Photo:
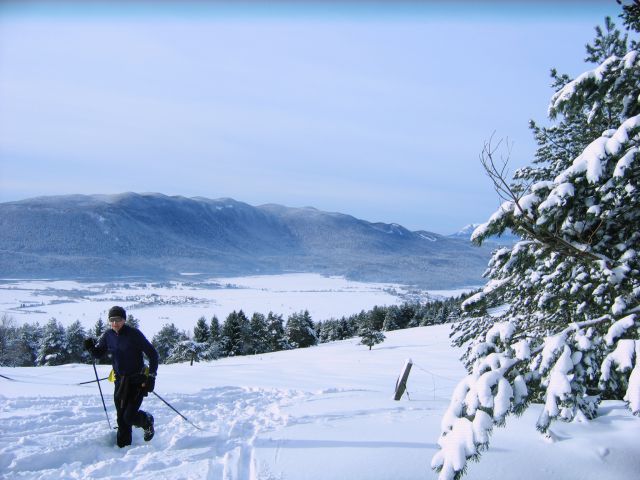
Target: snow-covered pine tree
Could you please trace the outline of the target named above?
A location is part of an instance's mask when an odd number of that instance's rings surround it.
[[[257,354],[269,352],[268,337],[268,327],[266,318],[263,314],[255,312],[252,316],[250,322],[249,354]]]
[[[391,331],[400,329],[399,320],[400,311],[398,307],[393,305],[388,308],[384,318],[383,329],[385,331]]]
[[[10,316],[4,313],[0,318],[0,366],[16,366],[15,361],[15,353],[18,347],[18,328],[14,319]]]
[[[601,399],[625,400],[633,414],[640,414],[640,267],[639,263],[640,227],[640,45],[621,36],[608,20],[604,30],[598,29],[595,43],[588,48],[588,59],[600,64],[572,80],[557,75],[557,88],[548,110],[556,125],[548,129],[533,129],[539,144],[535,166],[517,172],[512,182],[506,181],[494,161],[495,150],[488,144],[483,154],[485,168],[505,201],[497,212],[473,233],[475,243],[509,228],[523,238],[511,248],[496,250],[487,270],[489,281],[483,291],[464,302],[468,312],[481,311],[485,302],[497,296],[506,307],[493,316],[467,317],[453,331],[455,345],[468,344],[465,360],[470,374],[457,386],[442,424],[439,452],[433,457],[432,467],[440,472],[440,479],[460,478],[469,458],[478,458],[489,442],[489,434],[494,425],[502,425],[509,413],[520,413],[533,401],[544,403],[536,428],[545,433],[554,419],[594,418]],[[624,8],[623,21],[633,35],[639,32],[638,4]]]
[[[291,314],[288,318],[285,328],[285,333],[288,344],[295,348],[304,348],[318,344],[318,340],[315,332],[314,325],[309,313],[306,309],[305,311]]]
[[[281,314],[276,314],[270,311],[267,316],[266,320],[267,324],[268,351],[277,351],[286,350],[291,348],[287,341],[284,329],[284,321]]]
[[[15,360],[15,366],[35,366],[40,343],[43,334],[43,330],[40,326],[38,322],[34,324],[25,323],[18,330],[18,347]]]
[[[364,322],[367,316],[366,312],[363,309],[361,312],[354,316],[353,315],[347,318],[343,316],[339,321],[340,327],[341,339],[351,338],[357,335],[358,329],[360,324]]]
[[[203,315],[197,321],[193,331],[194,335],[194,341],[201,343],[209,343],[210,330],[206,319]]]
[[[67,356],[67,345],[65,331],[64,327],[54,318],[52,317],[45,326],[39,347],[36,361],[38,365],[45,365],[50,366],[66,364]]]
[[[102,318],[98,318],[98,319],[92,328],[88,332],[89,337],[93,338],[97,340],[111,327],[105,323]],[[111,354],[107,354],[101,358],[95,360],[96,363],[103,364],[111,364]]]
[[[342,339],[342,335],[341,326],[339,320],[333,319],[334,318],[321,322],[320,330],[318,334],[318,339],[320,343],[330,342]]]
[[[386,313],[386,308],[375,305],[368,313],[371,318],[372,322],[372,326],[377,330],[382,330]]]
[[[90,331],[89,334],[93,336],[94,338],[98,339],[104,334],[108,327],[100,317],[96,322],[94,326]]]
[[[214,315],[211,319],[210,324],[208,329],[209,333],[208,338],[206,341],[207,345],[207,349],[204,355],[206,360],[214,360],[218,358],[222,355],[222,351],[220,343],[220,326],[218,318]]]
[[[212,348],[212,344],[210,336],[211,332],[205,316],[201,316],[197,321],[193,331],[193,341],[196,345],[193,347],[194,351],[194,361],[217,359],[218,354],[217,347],[218,349],[217,341],[215,347],[215,352]]]
[[[214,315],[211,319],[209,329],[209,342],[211,343],[218,342],[220,338],[220,324],[218,318]]]
[[[153,336],[152,343],[158,353],[160,363],[165,363],[178,344],[183,341],[189,339],[184,332],[179,331],[175,324],[171,323],[172,324],[166,324]]]
[[[182,335],[183,340],[177,342],[167,356],[165,363],[169,364],[189,361],[192,365],[194,361],[198,362],[205,359],[208,345],[207,343],[195,342],[197,341],[187,338],[185,338],[186,334]]]
[[[373,321],[371,317],[367,317],[362,323],[358,332],[361,338],[360,344],[364,345],[369,347],[369,351],[375,345],[383,342],[386,338],[382,331],[375,329],[373,325]]]
[[[247,351],[249,332],[249,320],[241,309],[239,312],[232,311],[227,317],[221,328],[220,341],[222,354],[226,356],[231,356],[246,355]]]
[[[28,323],[18,326],[14,318],[4,313],[0,318],[0,366],[23,367],[35,365],[40,343],[41,332],[38,324],[32,325]]]
[[[138,318],[133,315],[129,313],[127,316],[126,323],[131,327],[139,329],[140,327],[140,322]]]
[[[67,356],[66,361],[69,363],[82,363],[89,359],[89,356],[85,350],[83,345],[83,341],[86,337],[86,333],[79,320],[77,320],[67,327],[65,332],[66,338],[66,349],[67,347],[66,356]]]

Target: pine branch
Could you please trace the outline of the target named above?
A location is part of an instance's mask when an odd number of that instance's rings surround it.
[[[502,140],[493,148],[492,139],[485,143],[481,155],[481,163],[486,173],[492,181],[494,189],[503,200],[512,202],[521,214],[521,223],[517,226],[532,238],[551,250],[557,251],[572,257],[585,259],[589,261],[603,261],[608,265],[614,264],[611,260],[604,256],[580,248],[563,239],[560,235],[546,231],[541,231],[536,227],[535,220],[528,216],[520,203],[524,192],[529,190],[529,184],[523,189],[523,193],[518,195],[506,179],[507,166],[510,158],[510,150],[506,158],[502,158],[502,165],[498,168],[494,159],[495,152],[499,149]]]

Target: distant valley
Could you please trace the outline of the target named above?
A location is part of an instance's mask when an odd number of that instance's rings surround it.
[[[397,224],[373,223],[340,213],[325,212],[312,208],[292,208],[273,204],[253,206],[231,199],[190,198],[157,194],[126,193],[117,195],[77,195],[41,197],[14,202],[0,203],[0,277],[5,278],[35,278],[103,280],[129,278],[172,279],[186,272],[207,276],[271,274],[306,272],[343,276],[354,280],[413,284],[428,288],[446,288],[480,284],[493,246],[474,247],[465,236],[445,236],[425,231],[411,231]]]

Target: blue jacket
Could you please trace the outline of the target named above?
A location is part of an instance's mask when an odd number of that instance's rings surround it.
[[[112,356],[112,362],[115,373],[119,376],[137,374],[142,372],[144,367],[143,356],[143,352],[149,360],[149,373],[155,375],[158,367],[158,354],[155,348],[137,328],[124,324],[118,333],[111,329],[106,331],[99,340],[93,352],[94,356],[98,358],[104,356],[108,351]]]

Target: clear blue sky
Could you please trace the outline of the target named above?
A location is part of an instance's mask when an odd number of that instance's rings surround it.
[[[529,163],[535,150],[527,120],[545,121],[550,94],[549,68],[575,76],[586,69],[584,47],[607,14],[617,19],[619,9],[614,0],[595,1],[477,2],[210,2],[4,2],[0,4],[0,202],[36,196],[79,193],[159,192],[170,195],[228,197],[255,205],[274,203],[343,212],[371,221],[395,222],[410,228],[451,234],[469,223],[482,222],[499,206],[497,198],[477,159],[485,141],[493,134],[511,139],[514,167]]]

